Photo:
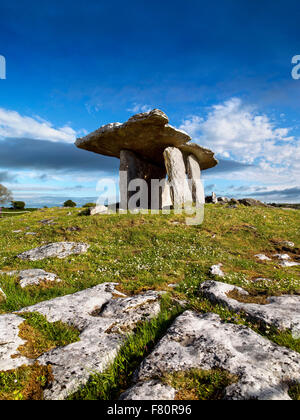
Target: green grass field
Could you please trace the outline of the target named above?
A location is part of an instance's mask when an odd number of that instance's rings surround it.
[[[254,296],[263,296],[283,294],[300,294],[300,266],[282,268],[276,260],[260,262],[254,256],[261,253],[271,256],[276,253],[288,253],[294,261],[300,262],[300,211],[291,209],[246,207],[229,208],[219,205],[206,205],[204,224],[197,226],[186,226],[184,215],[119,215],[79,216],[80,209],[44,209],[12,217],[0,218],[0,270],[10,270],[40,268],[57,275],[62,279],[61,283],[21,289],[14,277],[0,276],[0,285],[8,299],[0,303],[0,313],[12,312],[35,303],[82,290],[104,282],[118,282],[119,290],[129,295],[140,293],[147,290],[165,290],[170,301],[174,298],[188,301],[186,306],[201,312],[212,311],[218,313],[228,322],[244,323],[281,345],[300,351],[300,340],[294,340],[289,332],[265,331],[219,306],[214,306],[200,296],[198,290],[201,283],[211,278],[210,268],[213,264],[222,263],[226,276],[223,281],[244,287]],[[52,242],[61,241],[88,242],[91,246],[86,254],[62,259],[50,259],[34,262],[18,260],[16,254]],[[132,364],[128,361],[123,371],[112,369],[105,377],[109,377],[109,387],[103,392],[103,374],[92,379],[86,389],[77,395],[77,399],[109,399],[125,387],[122,378],[129,378],[132,371]],[[161,335],[161,331],[168,326],[172,319],[171,315],[153,325],[149,334],[141,327],[140,336],[133,337],[125,360],[141,360],[146,354],[147,343],[154,343]],[[220,386],[224,381],[224,374],[220,373],[220,379],[212,381]],[[282,241],[293,241],[296,247],[288,248]],[[43,219],[53,219],[53,225],[41,224]],[[258,278],[265,278],[271,281],[254,282]],[[36,232],[35,236],[26,236],[25,232]],[[170,284],[178,284],[176,289],[169,287]],[[184,378],[179,377],[176,382],[184,382]],[[32,328],[39,328],[38,323]],[[139,344],[142,336],[142,347]],[[214,395],[213,389],[209,395]]]

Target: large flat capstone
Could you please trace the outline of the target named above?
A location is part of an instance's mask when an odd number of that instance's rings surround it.
[[[216,166],[217,161],[214,157],[214,153],[195,144],[189,143],[187,148],[186,145],[191,139],[188,134],[169,125],[169,120],[166,114],[156,108],[152,111],[135,115],[123,124],[119,123],[109,124],[101,127],[97,130],[83,138],[79,138],[75,143],[78,148],[109,156],[120,158],[120,154],[122,150],[129,150],[135,153],[145,160],[164,168],[164,163],[163,152],[168,147],[175,147],[180,148],[184,153],[196,155],[202,170]]]
[[[89,289],[70,295],[39,303],[30,307],[25,308],[15,314],[8,314],[0,315],[0,371],[7,371],[25,365],[30,365],[36,361],[43,365],[51,365],[55,381],[44,392],[44,398],[50,400],[63,399],[86,383],[91,374],[103,372],[115,358],[120,347],[126,339],[128,333],[132,331],[138,322],[149,320],[160,312],[160,292],[148,292],[130,298],[115,290],[116,284],[110,283],[105,283]],[[26,312],[37,312],[45,316],[49,322],[61,321],[80,330],[80,341],[47,352],[35,360],[29,359],[20,355],[18,349],[25,342],[19,336],[19,326],[24,320],[21,315]]]
[[[218,315],[211,313],[201,315],[191,311],[187,311],[176,320],[165,335],[152,352],[142,363],[136,375],[136,384],[123,395],[121,399],[145,399],[160,399],[157,395],[157,379],[167,372],[185,371],[195,368],[206,370],[219,369],[226,370],[237,377],[237,382],[225,388],[225,398],[241,400],[255,399],[268,400],[290,400],[288,393],[288,383],[300,383],[300,354],[272,343],[246,326],[224,323]]]

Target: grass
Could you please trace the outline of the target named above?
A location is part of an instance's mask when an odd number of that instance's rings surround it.
[[[44,353],[50,350],[58,347],[62,347],[74,342],[79,341],[79,331],[73,327],[71,327],[59,321],[52,323],[48,322],[44,316],[38,313],[22,313],[21,317],[26,319],[19,328],[20,330],[19,336],[27,342],[18,349],[19,353],[24,356],[31,359],[35,359]]]
[[[36,363],[31,366],[24,366],[12,371],[0,372],[0,400],[43,400],[43,390],[54,380],[50,366],[42,366]]]
[[[161,378],[162,382],[172,387],[177,391],[176,396],[176,400],[220,400],[224,398],[224,392],[226,387],[238,381],[238,378],[225,371],[219,370],[206,371],[198,369],[193,369],[184,372],[180,371],[171,373],[167,373]]]
[[[283,268],[273,255],[279,252],[288,253],[294,261],[300,261],[300,211],[291,209],[249,207],[239,206],[235,209],[219,205],[206,205],[204,224],[197,226],[186,226],[184,215],[150,215],[146,214],[132,215],[78,216],[82,209],[45,209],[0,219],[0,270],[8,271],[22,269],[39,268],[57,275],[63,282],[21,289],[17,277],[0,276],[0,285],[8,299],[0,302],[0,313],[13,312],[36,303],[80,291],[104,282],[117,282],[119,290],[129,295],[137,294],[147,290],[166,290],[171,297],[187,301],[189,307],[199,312],[211,311],[219,314],[225,321],[244,324],[281,345],[299,351],[299,341],[295,340],[290,332],[280,332],[250,323],[240,314],[232,313],[222,306],[212,304],[198,294],[199,284],[211,278],[210,268],[213,264],[222,263],[226,277],[222,281],[242,287],[250,293],[251,299],[264,299],[269,295],[300,294],[300,267]],[[160,319],[139,326],[121,351],[112,367],[101,375],[93,375],[87,387],[73,397],[80,399],[110,399],[126,389],[134,370],[149,351],[171,321],[170,314],[162,312]],[[60,260],[55,258],[36,262],[22,261],[15,257],[20,253],[47,243],[62,241],[88,242],[91,246],[86,254]],[[30,335],[31,328],[42,332],[44,320],[32,318],[33,325],[28,325],[26,334]],[[48,340],[42,333],[31,351],[44,351],[43,340]],[[271,257],[272,261],[260,262],[254,256],[261,252]],[[283,247],[283,241],[294,242],[295,248]],[[36,232],[35,236],[24,235],[27,232]],[[169,284],[178,284],[175,289],[170,289]],[[41,223],[47,219],[51,224]]]

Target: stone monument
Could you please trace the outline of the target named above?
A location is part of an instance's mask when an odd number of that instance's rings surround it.
[[[154,206],[163,207],[166,196],[170,195],[174,208],[182,206],[185,201],[190,200],[195,203],[205,203],[204,191],[197,191],[196,187],[201,175],[201,171],[214,167],[218,163],[212,151],[190,142],[191,138],[188,134],[171,126],[167,115],[157,109],[148,112],[135,115],[124,124],[118,123],[109,124],[102,127],[85,137],[77,139],[76,146],[81,149],[108,156],[120,158],[120,172],[126,175],[126,181],[123,176],[120,182],[121,208],[127,208],[127,204],[134,192],[128,189],[130,182],[136,179],[141,179],[146,181],[147,188],[148,208],[153,208],[153,196],[152,180],[164,181],[167,175],[171,187],[166,186],[159,189],[159,199]],[[188,192],[184,185],[188,178],[190,187]]]

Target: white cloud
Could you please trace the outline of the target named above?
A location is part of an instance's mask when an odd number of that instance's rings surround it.
[[[251,180],[271,184],[295,184],[300,177],[300,140],[289,134],[292,129],[279,127],[266,115],[257,113],[254,107],[246,106],[239,98],[232,98],[222,104],[216,105],[211,108],[205,118],[195,115],[187,118],[179,128],[186,131],[200,144],[211,149],[223,158],[229,158],[243,163],[256,165],[242,171],[238,174],[222,174],[222,178],[231,179],[238,179]]]
[[[28,138],[52,141],[53,142],[62,142],[73,143],[76,138],[76,132],[70,127],[66,125],[66,126],[59,128],[54,128],[51,123],[37,116],[33,117],[23,116],[17,112],[0,108],[0,137],[5,138]]]
[[[274,123],[265,115],[258,115],[253,108],[244,105],[240,99],[234,97],[222,104],[213,106],[206,119],[197,116],[193,116],[184,121],[180,128],[189,133],[205,146],[210,147],[218,154],[225,157],[239,158],[240,162],[251,163],[256,159],[266,155],[273,150],[275,143],[279,141],[289,142],[295,139],[288,136],[290,128],[276,128]]]
[[[135,113],[139,113],[150,112],[153,108],[149,105],[145,105],[134,103],[132,106],[132,108],[127,109],[127,111]]]

